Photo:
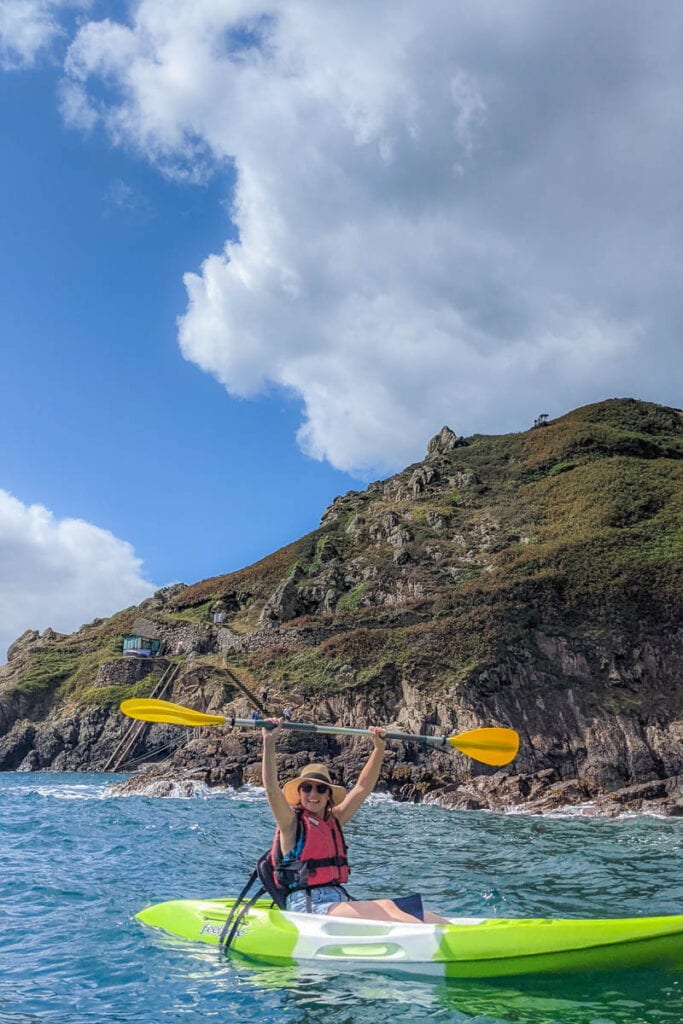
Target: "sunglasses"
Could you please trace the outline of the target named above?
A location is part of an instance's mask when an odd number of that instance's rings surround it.
[[[325,794],[330,792],[330,787],[324,784],[310,783],[301,783],[298,789],[305,794],[310,794],[314,789],[317,794]]]

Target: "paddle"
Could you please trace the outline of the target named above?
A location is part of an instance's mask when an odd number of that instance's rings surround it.
[[[472,730],[455,736],[439,736],[417,735],[386,731],[385,738],[439,747],[451,746],[473,759],[491,766],[502,766],[511,762],[517,754],[519,743],[519,736],[513,729],[499,727],[490,727]],[[272,729],[276,726],[268,720],[208,714],[166,701],[152,698],[144,699],[133,699],[124,700],[120,706],[121,711],[129,717],[146,722],[165,723],[194,727],[222,725]],[[367,729],[299,722],[283,721],[283,728],[300,732],[325,734],[354,735],[370,735]]]

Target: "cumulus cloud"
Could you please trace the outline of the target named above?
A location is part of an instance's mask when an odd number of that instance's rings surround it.
[[[122,608],[138,603],[151,595],[156,587],[142,577],[142,565],[129,544],[103,529],[78,519],[58,519],[45,507],[38,505],[27,506],[7,492],[0,489],[0,661],[4,661],[8,645],[28,628],[44,630],[48,625],[58,631],[70,632],[95,616],[107,616]]]
[[[302,401],[303,421],[298,438],[306,453],[363,474],[394,467],[417,455],[444,421],[465,432],[523,428],[541,408],[559,412],[579,403],[624,393],[674,403],[681,386],[678,341],[681,331],[679,170],[683,156],[682,62],[683,10],[677,0],[663,0],[655,16],[638,0],[601,6],[529,0],[480,4],[477,0],[386,0],[321,4],[307,0],[139,0],[128,24],[108,20],[83,24],[68,52],[63,104],[80,123],[102,122],[115,142],[136,148],[166,173],[201,181],[214,169],[233,164],[238,178],[231,209],[237,236],[185,278],[189,303],[178,328],[182,354],[218,379],[230,394],[247,397],[280,387]]]
[[[69,10],[83,10],[91,7],[91,0],[3,0],[0,4],[0,66],[7,70],[32,66],[40,54],[47,50],[56,39],[65,36],[65,30],[60,23],[60,18]]]

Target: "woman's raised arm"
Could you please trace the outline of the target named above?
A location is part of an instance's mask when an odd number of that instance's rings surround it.
[[[263,750],[262,763],[262,779],[271,811],[280,830],[282,851],[285,855],[294,845],[296,834],[296,815],[294,811],[284,798],[278,781],[275,755],[278,738],[281,732],[282,724],[282,719],[267,719],[277,723],[274,729],[262,729]]]
[[[374,747],[367,762],[361,772],[356,784],[350,791],[343,801],[334,808],[334,813],[341,825],[346,824],[353,816],[364,801],[374,789],[379,778],[386,744],[384,737],[384,729],[376,726],[370,726],[368,731],[370,732]]]

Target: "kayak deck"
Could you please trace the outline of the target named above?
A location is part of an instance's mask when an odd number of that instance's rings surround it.
[[[683,969],[683,915],[619,919],[533,919],[451,918],[449,925],[372,921],[283,912],[262,898],[249,910],[231,944],[231,949],[252,960],[273,964],[291,964],[310,961],[387,969],[446,977],[469,978],[625,968],[647,965]],[[228,899],[170,901],[151,906],[135,915],[141,922],[183,939],[218,945],[220,934],[235,900]]]

